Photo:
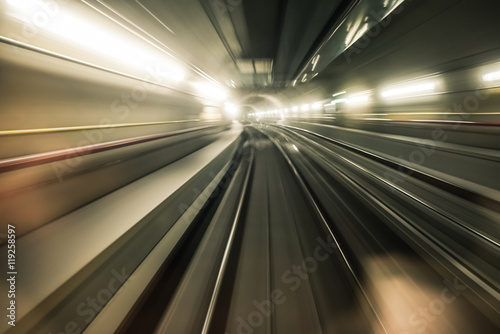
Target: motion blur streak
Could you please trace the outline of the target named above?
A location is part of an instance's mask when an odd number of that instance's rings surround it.
[[[8,278],[0,281],[2,317],[0,333],[110,333],[297,334],[310,333],[437,334],[500,333],[500,38],[499,2],[495,0],[51,0],[0,0],[0,252]]]

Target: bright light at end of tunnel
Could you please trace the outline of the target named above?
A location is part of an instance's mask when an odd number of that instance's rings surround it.
[[[308,104],[304,104],[306,105],[302,105],[301,110],[305,112],[309,111],[309,107],[310,108]]]
[[[294,113],[298,112],[299,108],[297,106],[293,106],[292,108],[292,112],[296,112]]]
[[[414,85],[402,86],[397,88],[393,88],[382,91],[381,96],[387,99],[397,98],[412,97],[424,94],[427,94],[435,91],[436,84],[432,82],[424,83]]]
[[[323,104],[321,102],[317,102],[312,105],[312,109],[315,111],[318,111],[322,109]]]
[[[362,92],[362,93],[353,94],[346,99],[345,102],[350,105],[358,105],[365,104],[369,103],[370,99],[370,93],[366,92]]]
[[[224,108],[226,113],[229,116],[233,118],[237,117],[239,112],[239,107],[233,103],[227,102],[224,103]]]
[[[221,88],[211,84],[203,83],[197,82],[199,83],[194,83],[192,84],[198,92],[201,95],[209,99],[215,100],[218,101],[222,101],[226,99],[227,98],[227,94],[225,90]]]
[[[500,71],[496,72],[493,72],[483,75],[482,79],[486,82],[500,81]]]

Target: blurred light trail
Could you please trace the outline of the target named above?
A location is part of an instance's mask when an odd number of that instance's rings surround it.
[[[405,98],[417,96],[416,93],[427,93],[432,92],[436,89],[436,84],[431,82],[432,83],[426,83],[415,85],[408,86],[404,86],[397,88],[386,90],[382,92],[381,96],[388,99],[391,98]]]
[[[483,80],[487,82],[497,81],[500,80],[500,71],[496,72],[494,72],[486,74],[483,76]]]

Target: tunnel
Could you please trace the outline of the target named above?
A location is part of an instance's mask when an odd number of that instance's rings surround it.
[[[0,0],[0,252],[2,267],[0,333],[61,334],[445,334],[500,334],[500,2],[491,0]]]

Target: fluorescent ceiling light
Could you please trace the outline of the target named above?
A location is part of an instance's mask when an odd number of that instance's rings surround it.
[[[363,94],[358,94],[352,95],[344,101],[348,104],[352,104],[350,105],[357,104],[363,104],[369,102],[370,95],[367,93],[361,93]]]
[[[62,44],[65,42],[55,40],[58,37],[70,42],[81,45],[82,50],[105,57],[142,70],[155,76],[160,82],[164,80],[176,82],[183,80],[185,74],[183,69],[172,61],[154,52],[150,52],[140,44],[135,44],[133,40],[127,40],[128,33],[123,33],[105,25],[101,26],[91,17],[86,17],[78,13],[68,11],[64,6],[58,6],[55,2],[53,8],[46,7],[51,5],[41,0],[8,0],[7,2],[12,6],[10,14],[13,18],[33,17],[37,12],[44,13],[52,9],[52,17],[44,25],[36,25],[38,29],[54,35],[54,42]],[[30,24],[34,22],[25,21]]]
[[[486,74],[482,77],[484,81],[489,82],[496,81],[500,80],[500,71],[498,72],[493,72]]]
[[[322,107],[322,103],[318,102],[316,104],[315,102],[312,106],[312,109],[316,111],[320,110]]]
[[[411,97],[416,96],[415,93],[423,93],[430,92],[434,91],[436,86],[435,83],[422,83],[420,84],[412,85],[397,87],[399,88],[390,89],[383,91],[381,95],[385,98]]]
[[[221,88],[210,84],[202,83],[193,83],[193,85],[199,93],[203,96],[214,100],[221,101],[227,98],[227,93]]]

